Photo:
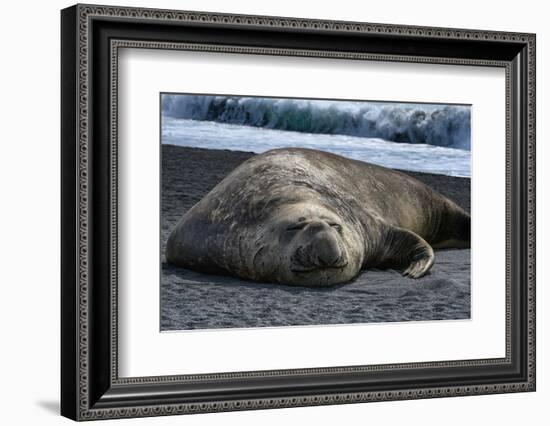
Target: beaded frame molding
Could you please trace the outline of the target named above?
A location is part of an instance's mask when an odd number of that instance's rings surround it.
[[[88,5],[78,5],[62,10],[62,277],[61,307],[62,311],[61,414],[75,420],[85,420],[286,407],[528,391],[535,391],[535,38],[533,34],[240,15]],[[213,374],[118,378],[117,278],[117,214],[118,192],[117,175],[118,53],[121,48],[179,50],[269,55],[302,56],[337,59],[504,67],[506,76],[506,333],[505,358],[416,363],[355,366]]]

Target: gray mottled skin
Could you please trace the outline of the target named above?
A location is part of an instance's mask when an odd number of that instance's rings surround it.
[[[234,170],[180,219],[167,241],[166,258],[172,264],[202,272],[237,276],[247,280],[309,286],[326,286],[349,281],[365,268],[394,268],[413,278],[423,276],[431,267],[434,261],[433,247],[470,247],[470,216],[454,203],[412,177],[390,169],[316,150],[290,148],[273,150],[249,159]]]

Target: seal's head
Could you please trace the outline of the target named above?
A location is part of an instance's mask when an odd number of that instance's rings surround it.
[[[327,286],[345,282],[355,277],[361,268],[364,256],[364,245],[362,237],[354,224],[344,220],[332,209],[322,205],[307,203],[294,203],[278,207],[272,214],[270,220],[264,223],[259,231],[262,236],[256,240],[259,244],[256,248],[253,263],[257,279],[291,285],[314,286]]]

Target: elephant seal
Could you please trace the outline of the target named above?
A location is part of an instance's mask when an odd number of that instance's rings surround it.
[[[167,261],[175,265],[205,273],[230,275],[253,281],[308,286],[328,286],[352,280],[365,268],[394,268],[414,279],[427,273],[434,261],[433,247],[470,247],[470,216],[453,202],[412,177],[394,170],[312,149],[289,148],[272,150],[250,158],[230,173],[201,200],[183,215],[169,236],[165,253]]]

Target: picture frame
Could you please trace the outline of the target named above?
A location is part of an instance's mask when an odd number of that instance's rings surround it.
[[[62,180],[61,351],[61,414],[74,420],[86,420],[289,407],[531,391],[535,390],[535,38],[534,34],[241,15],[78,4],[61,11],[62,92],[61,145]],[[328,365],[321,368],[289,369],[119,378],[117,261],[118,257],[118,207],[117,92],[121,77],[117,72],[117,55],[121,48],[207,51],[274,56],[292,55],[315,58],[494,67],[505,69],[506,133],[506,207],[506,336],[504,357],[367,365]]]

